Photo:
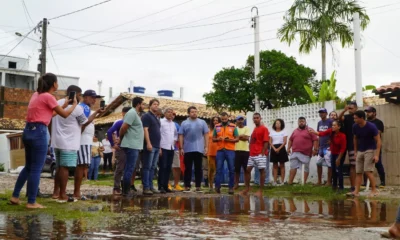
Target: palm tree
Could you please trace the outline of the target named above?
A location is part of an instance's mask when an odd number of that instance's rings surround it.
[[[358,12],[360,17],[361,29],[365,29],[369,22],[369,18],[364,8],[358,5],[355,0],[295,0],[293,4],[284,17],[285,22],[282,27],[278,30],[278,36],[282,42],[286,42],[290,45],[294,41],[297,34],[300,38],[299,52],[308,54],[321,43],[322,65],[322,80],[326,80],[326,48],[327,44],[332,45],[335,41],[340,41],[342,47],[351,46],[353,43],[353,34],[351,25],[352,21],[352,17],[354,13]]]

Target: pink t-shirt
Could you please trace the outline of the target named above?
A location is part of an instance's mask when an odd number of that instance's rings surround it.
[[[307,156],[312,156],[313,142],[318,140],[317,136],[311,133],[309,133],[309,128],[307,127],[303,129],[298,128],[294,130],[290,138],[290,140],[292,143],[292,152],[299,152]]]
[[[53,112],[53,109],[58,106],[58,104],[54,96],[49,93],[45,93],[39,94],[36,91],[32,96],[29,103],[28,107],[27,116],[27,122],[37,122],[42,123],[48,126],[51,120]]]

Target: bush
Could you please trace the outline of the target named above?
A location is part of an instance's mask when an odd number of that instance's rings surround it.
[[[4,172],[5,168],[4,170],[4,163],[0,163],[0,172]]]

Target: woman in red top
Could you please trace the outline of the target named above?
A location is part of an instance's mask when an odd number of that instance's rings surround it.
[[[48,126],[53,116],[53,111],[65,118],[70,115],[77,105],[77,100],[75,96],[71,107],[66,110],[64,110],[68,105],[68,100],[64,106],[59,106],[53,94],[58,88],[57,78],[55,74],[47,73],[38,79],[38,87],[36,92],[32,96],[29,103],[27,113],[26,124],[22,138],[25,149],[25,166],[19,175],[11,198],[9,203],[13,205],[18,205],[20,202],[19,198],[20,192],[26,181],[27,183],[27,190],[28,202],[26,205],[27,208],[45,208],[36,202],[36,197],[40,181],[40,175],[45,161],[48,148],[49,139],[48,138]]]
[[[344,188],[343,183],[343,168],[344,158],[342,158],[346,150],[346,135],[340,131],[341,125],[339,121],[335,120],[332,124],[332,128],[331,128],[326,131],[321,132],[317,132],[313,130],[309,130],[313,133],[320,136],[330,136],[330,145],[331,157],[332,177],[333,183],[332,181],[332,186],[334,190],[338,189],[341,192]]]

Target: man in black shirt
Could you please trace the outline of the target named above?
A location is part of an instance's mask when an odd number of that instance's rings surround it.
[[[350,102],[341,113],[338,118],[342,123],[343,127],[341,128],[342,132],[346,135],[347,145],[347,152],[349,157],[350,165],[350,175],[351,191],[352,193],[355,189],[355,182],[356,176],[355,165],[356,163],[354,155],[353,133],[354,117],[353,118],[354,113],[358,110],[357,103],[355,102]],[[344,161],[345,155],[344,155],[342,160],[340,161]],[[348,110],[349,114],[344,115]]]
[[[373,107],[370,106],[366,108],[365,111],[367,115],[367,120],[375,125],[377,128],[381,137],[382,137],[382,133],[384,132],[384,125],[382,121],[376,118],[376,109]],[[379,160],[375,165],[376,168],[381,182],[381,186],[385,186],[385,174],[384,167],[382,163],[382,151],[380,151]],[[366,183],[366,179],[364,176],[364,183]]]

